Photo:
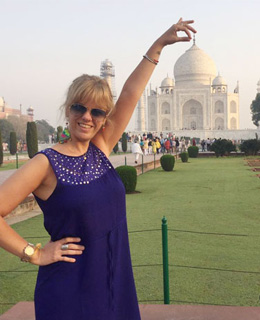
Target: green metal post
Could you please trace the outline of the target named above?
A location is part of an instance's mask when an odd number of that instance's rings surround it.
[[[16,169],[18,169],[18,152],[16,152]]]
[[[142,175],[143,173],[143,168],[144,164],[143,159],[143,154],[142,157]]]
[[[166,217],[163,217],[162,222],[162,244],[163,264],[163,273],[164,293],[164,304],[170,304],[169,285],[169,277],[168,258],[168,232],[167,221]]]
[[[125,167],[127,164],[127,157],[125,155]]]

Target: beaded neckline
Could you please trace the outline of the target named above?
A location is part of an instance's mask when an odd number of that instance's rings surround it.
[[[98,179],[104,175],[107,171],[113,168],[110,162],[102,151],[94,145],[90,143],[88,150],[83,155],[77,156],[69,156],[61,153],[52,148],[48,148],[40,152],[45,154],[48,157],[54,171],[59,182],[63,184],[71,185],[75,185],[88,184],[93,181]]]

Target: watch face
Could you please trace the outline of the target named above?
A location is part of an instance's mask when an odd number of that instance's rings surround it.
[[[24,251],[26,255],[31,256],[33,255],[34,251],[35,251],[33,247],[29,246],[28,245],[25,249],[25,251]]]

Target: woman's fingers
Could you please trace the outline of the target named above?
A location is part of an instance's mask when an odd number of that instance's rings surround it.
[[[64,238],[58,241],[62,244],[71,243],[75,242],[79,242],[82,240],[78,237],[68,237]]]
[[[60,246],[60,255],[59,260],[62,261],[74,263],[76,260],[77,259],[68,257],[68,256],[73,255],[81,255],[83,252],[85,248],[83,245],[74,244],[81,241],[81,239],[79,238],[75,238],[69,237],[67,238],[61,239],[59,244]]]

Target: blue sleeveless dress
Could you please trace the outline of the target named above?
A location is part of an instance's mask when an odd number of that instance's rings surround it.
[[[132,270],[128,238],[125,203],[125,192],[124,187],[118,175],[104,153],[91,143],[85,155],[74,157],[64,155],[50,148],[41,151],[49,160],[57,179],[57,186],[49,198],[45,201],[35,197],[44,215],[44,225],[51,237],[52,242],[65,237],[80,237],[85,249],[82,255],[76,257],[76,263],[61,262],[39,267],[35,293],[35,304],[36,320],[140,320],[140,316]]]

